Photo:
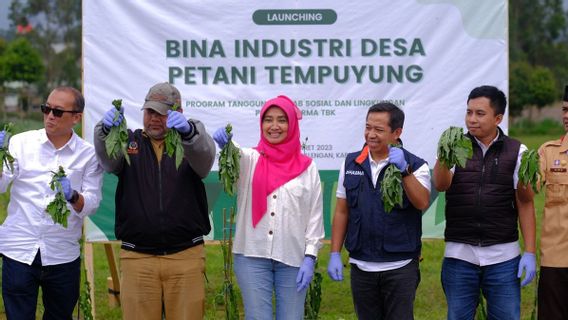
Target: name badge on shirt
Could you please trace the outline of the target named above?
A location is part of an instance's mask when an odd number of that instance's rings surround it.
[[[551,173],[552,172],[559,173],[567,172],[567,168],[550,168]]]

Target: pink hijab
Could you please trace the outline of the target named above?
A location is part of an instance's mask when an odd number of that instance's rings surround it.
[[[298,176],[310,165],[312,159],[302,154],[301,150],[299,126],[299,121],[302,117],[301,112],[291,99],[283,95],[277,97],[269,100],[263,105],[260,114],[260,125],[261,129],[260,140],[256,148],[261,155],[256,166],[252,182],[252,218],[253,228],[257,225],[266,212],[267,206],[267,196],[279,187]],[[272,106],[276,106],[283,110],[287,116],[288,122],[288,131],[286,139],[279,144],[272,144],[267,141],[262,132],[262,123],[265,112]]]

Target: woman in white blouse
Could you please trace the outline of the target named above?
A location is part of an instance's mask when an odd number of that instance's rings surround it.
[[[276,306],[276,319],[303,319],[306,291],[313,276],[316,257],[324,235],[322,208],[322,195],[319,173],[312,159],[302,154],[299,129],[299,121],[302,117],[299,108],[287,96],[279,96],[266,102],[260,111],[260,140],[256,148],[240,148],[240,174],[237,186],[238,194],[235,238],[233,243],[234,269],[243,298],[246,319],[273,319],[272,295],[274,291]],[[232,137],[226,134],[224,128],[220,128],[212,136],[221,149]]]

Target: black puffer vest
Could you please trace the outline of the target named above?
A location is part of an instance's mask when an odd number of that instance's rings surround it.
[[[507,137],[499,128],[499,138],[490,146],[484,157],[481,149],[473,137],[469,136],[472,141],[473,149],[473,158],[467,161],[465,168],[456,167],[451,186],[446,193],[446,219],[445,240],[455,242],[483,246],[512,242],[518,240],[518,230],[517,226],[518,214],[515,201],[515,191],[513,177],[521,142]]]

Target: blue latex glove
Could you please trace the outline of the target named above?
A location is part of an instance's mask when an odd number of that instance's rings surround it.
[[[73,193],[73,189],[71,188],[71,184],[69,179],[66,177],[60,177],[58,179],[61,185],[62,190],[67,201],[71,200]]]
[[[170,110],[168,110],[168,115],[166,125],[169,128],[173,128],[177,130],[179,132],[183,134],[187,134],[191,132],[191,127],[190,125],[181,112]]]
[[[296,280],[297,287],[297,291],[300,292],[308,287],[314,275],[314,271],[315,261],[312,257],[305,257],[301,266],[300,267]]]
[[[0,148],[3,147],[4,143],[4,139],[5,139],[6,132],[2,130],[1,132],[0,130]]]
[[[228,135],[224,127],[217,129],[213,135],[213,138],[221,150],[228,142],[229,142],[232,137],[232,134]]]
[[[328,265],[328,269],[327,267],[328,274],[332,280],[337,281],[342,281],[343,279],[343,265],[340,252],[331,252],[330,259]]]
[[[389,163],[394,164],[401,172],[405,170],[406,170],[408,164],[404,157],[404,153],[403,153],[402,149],[395,147],[389,147]]]
[[[124,118],[123,114],[125,109],[121,107],[120,111],[119,116],[116,121],[114,120],[116,108],[112,107],[114,108],[110,109],[104,114],[103,119],[103,125],[108,129],[109,129],[114,126],[119,126],[122,122]]]
[[[523,269],[525,272],[525,276],[521,283],[521,287],[528,285],[534,278],[536,274],[536,258],[534,253],[525,252],[522,256],[519,263],[518,271],[517,275],[520,279],[523,273]]]

